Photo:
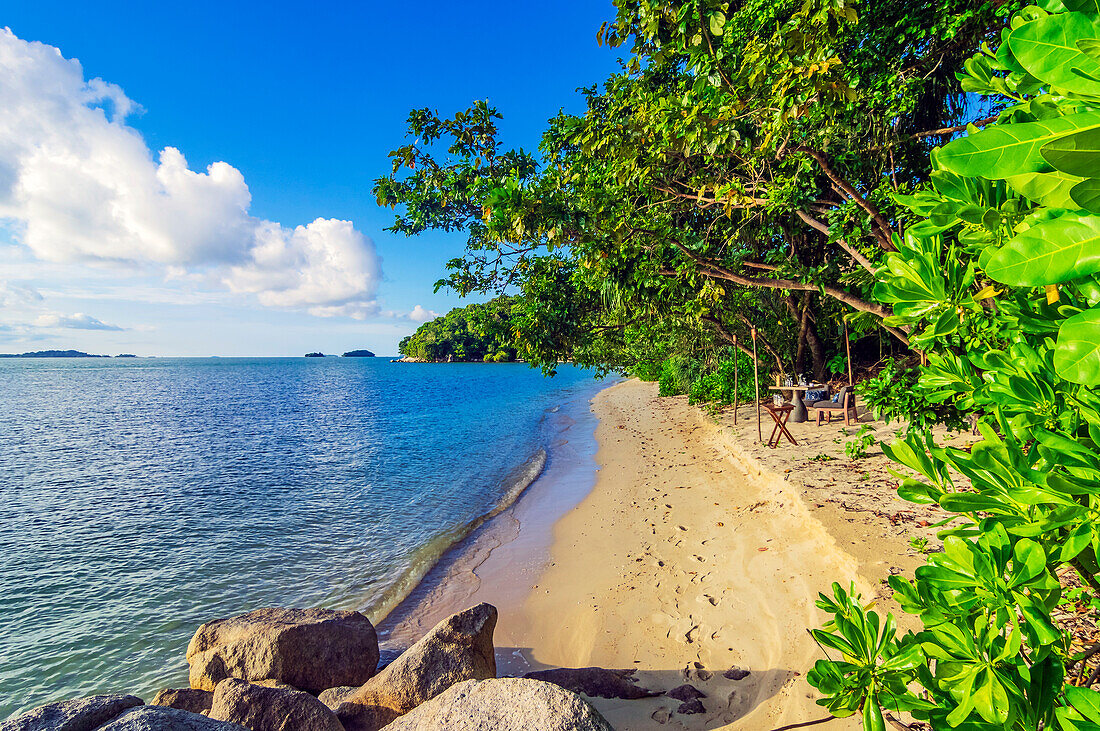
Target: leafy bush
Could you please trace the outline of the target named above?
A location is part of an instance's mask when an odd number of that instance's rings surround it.
[[[1073,654],[1070,639],[1051,618],[1063,594],[1057,572],[1066,565],[1076,570],[1093,601],[1100,593],[1100,392],[1100,163],[1100,27],[1094,2],[1063,0],[1069,12],[1048,12],[1033,5],[1014,14],[995,51],[987,47],[967,64],[961,88],[1001,99],[1006,107],[995,123],[958,138],[934,152],[931,184],[898,199],[921,219],[908,227],[877,274],[874,296],[894,309],[886,324],[908,328],[912,345],[929,355],[916,385],[925,401],[980,414],[981,440],[966,450],[938,446],[929,434],[912,434],[882,450],[902,467],[898,495],[917,503],[935,503],[952,515],[951,527],[940,533],[945,546],[908,580],[894,575],[888,580],[902,609],[921,618],[923,631],[897,636],[893,619],[868,610],[855,593],[834,585],[833,597],[822,595],[818,605],[834,618],[812,636],[837,659],[819,660],[807,679],[825,695],[819,702],[839,717],[861,712],[866,731],[884,729],[883,708],[908,711],[934,729],[1095,731],[1100,728],[1100,694],[1088,688],[1097,673],[1084,673],[1085,653]],[[968,488],[956,484],[958,474],[968,479]]]
[[[877,442],[872,433],[874,429],[869,425],[864,423],[861,427],[855,438],[845,443],[845,452],[850,460],[855,460],[867,457],[867,449]]]
[[[920,368],[906,368],[889,357],[884,367],[876,376],[856,385],[856,392],[871,409],[875,417],[888,424],[895,421],[908,421],[907,431],[911,433],[921,433],[937,425],[943,425],[958,432],[967,426],[966,415],[951,401],[933,401],[929,396],[929,391],[920,384]]]

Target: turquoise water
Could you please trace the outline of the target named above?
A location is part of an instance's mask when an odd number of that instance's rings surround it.
[[[559,407],[582,409],[601,386],[586,372],[566,365],[553,380],[520,364],[406,364],[377,359],[276,359],[0,360],[0,689],[0,719],[43,702],[97,692],[133,691],[148,698],[155,689],[186,682],[185,646],[198,623],[268,605],[358,608],[378,615],[393,606],[468,525],[496,508],[536,473],[543,449],[554,455],[545,415]]]

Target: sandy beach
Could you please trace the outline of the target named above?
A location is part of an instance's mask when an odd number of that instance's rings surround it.
[[[446,562],[451,566],[383,623],[383,631],[396,648],[415,640],[448,614],[485,600],[501,609],[495,637],[500,675],[516,675],[552,667],[634,669],[638,686],[664,692],[688,682],[706,694],[703,713],[679,714],[680,701],[664,696],[632,700],[589,698],[617,729],[772,729],[826,716],[804,676],[822,654],[807,632],[824,618],[813,602],[835,582],[855,582],[859,591],[884,611],[898,612],[884,579],[891,574],[909,574],[926,559],[911,543],[915,537],[936,548],[933,524],[943,513],[897,499],[889,461],[875,443],[860,460],[845,455],[845,442],[867,423],[877,440],[893,440],[899,430],[862,414],[860,426],[792,424],[789,429],[799,444],[770,449],[758,441],[755,406],[741,406],[735,425],[731,408],[712,415],[683,397],[658,398],[656,384],[631,379],[602,390],[590,403],[596,421],[595,483],[575,507],[563,511],[558,484],[535,484],[531,492]],[[829,729],[858,728],[858,720],[829,721]],[[565,453],[562,459],[584,461],[582,455]]]
[[[859,562],[812,513],[790,482],[764,470],[733,441],[729,432],[683,398],[657,399],[656,385],[632,380],[602,391],[592,403],[600,422],[597,430],[599,475],[593,492],[557,525],[549,566],[523,607],[522,628],[501,641],[516,643],[537,666],[636,668],[640,686],[665,690],[689,682],[705,693],[705,714],[675,714],[679,702],[665,697],[640,700],[592,700],[616,728],[767,729],[824,716],[803,676],[821,654],[806,630],[821,622],[813,601],[835,581],[854,581],[867,596],[874,593],[871,583],[859,575]],[[733,667],[751,672],[736,682],[722,675]],[[848,721],[834,721],[831,728],[844,728]]]

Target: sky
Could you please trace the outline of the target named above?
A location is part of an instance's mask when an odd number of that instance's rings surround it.
[[[225,0],[170,3],[0,0],[0,141],[0,352],[71,348],[93,353],[171,356],[280,356],[367,348],[381,355],[397,354],[397,342],[425,320],[465,303],[449,292],[432,293],[445,261],[462,253],[463,235],[430,233],[410,238],[386,232],[395,212],[378,207],[370,190],[374,179],[391,171],[386,152],[402,144],[407,115],[412,108],[430,107],[448,115],[486,98],[503,114],[503,144],[534,150],[546,122],[560,110],[583,111],[577,88],[600,82],[618,68],[616,53],[595,43],[598,26],[615,15],[610,0],[567,0],[551,3],[475,2],[262,2]]]

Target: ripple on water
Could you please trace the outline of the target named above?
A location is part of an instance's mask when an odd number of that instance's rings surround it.
[[[184,649],[197,624],[209,619],[272,604],[367,608],[404,575],[407,557],[431,540],[485,513],[500,499],[504,478],[546,443],[540,416],[566,399],[589,397],[598,387],[587,372],[564,366],[552,381],[521,365],[395,365],[381,359],[146,359],[114,361],[52,360],[0,360],[0,689],[0,719],[51,699],[99,692],[131,691],[147,697],[157,688],[187,682]]]

